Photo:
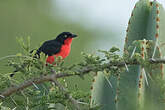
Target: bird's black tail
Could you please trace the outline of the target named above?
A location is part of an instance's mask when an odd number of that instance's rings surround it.
[[[10,75],[10,77],[12,77],[16,74],[15,73],[19,71],[19,69],[18,71],[17,69],[13,71]]]

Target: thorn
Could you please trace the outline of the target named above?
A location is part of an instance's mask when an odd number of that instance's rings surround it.
[[[0,96],[0,97],[5,98],[5,96],[1,95]]]
[[[77,103],[79,104],[88,105],[90,104],[87,103],[78,101]]]
[[[17,107],[16,107],[11,110],[16,110]]]
[[[111,88],[113,88],[112,84],[108,78],[103,74],[104,76]]]
[[[37,89],[39,89],[37,85],[36,84],[32,82],[33,86]]]
[[[94,99],[93,101],[90,97],[90,106],[92,106],[94,101]]]
[[[125,62],[125,67],[127,71],[128,73],[129,71],[127,64]]]
[[[153,53],[152,58],[153,60],[155,55],[155,54],[158,41],[158,39],[156,39],[156,43],[155,44]]]
[[[148,74],[148,75],[151,80],[152,82],[153,80],[150,74]]]
[[[144,76],[147,86],[149,85],[148,82],[148,81],[145,70],[143,69],[145,68],[142,69]]]
[[[136,46],[135,46],[132,53],[130,58],[132,58],[136,50]]]
[[[17,106],[17,104],[15,100],[10,96],[11,99],[16,106]]]
[[[22,90],[21,93],[26,100],[26,96]]]

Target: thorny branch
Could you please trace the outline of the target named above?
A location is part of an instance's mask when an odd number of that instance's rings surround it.
[[[66,98],[68,98],[71,102],[75,108],[76,110],[80,110],[80,108],[77,100],[74,99],[67,91],[63,86],[63,85],[60,84],[57,80],[58,79],[52,79],[56,86],[60,88],[61,91],[65,94]],[[56,74],[55,71],[54,74]]]
[[[55,73],[42,75],[39,77],[31,79],[25,81],[21,84],[16,86],[12,86],[8,88],[2,92],[0,94],[0,99],[4,99],[12,94],[22,90],[28,87],[33,85],[34,84],[40,84],[44,82],[54,82],[53,78],[54,79],[63,78],[65,77],[76,76],[88,74],[91,72],[89,71],[94,71],[96,68],[85,67],[78,72],[80,73],[73,74],[61,73],[57,74]],[[139,62],[119,62],[115,63],[109,63],[105,66],[107,67],[116,66],[120,67],[125,66],[125,64],[129,65],[133,65],[140,64]],[[152,64],[156,64],[161,63],[165,64],[165,59],[149,59],[149,62]]]
[[[7,97],[14,93],[22,90],[28,87],[33,85],[34,84],[40,84],[44,82],[49,82],[47,81],[51,82],[55,81],[52,79],[65,78],[63,77],[68,77],[76,75],[81,75],[79,74],[71,74],[63,73],[55,74],[57,73],[53,73],[51,74],[46,75],[42,75],[39,77],[31,79],[25,81],[21,84],[16,86],[12,86],[5,90],[4,92],[0,93],[0,99],[6,98]],[[90,70],[91,69],[84,69],[84,74],[87,74]]]

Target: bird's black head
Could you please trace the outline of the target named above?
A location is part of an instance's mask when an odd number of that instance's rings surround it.
[[[77,37],[77,35],[69,32],[61,32],[63,33],[59,34],[55,40],[60,42],[63,43],[64,43],[64,41],[68,38],[73,38]]]

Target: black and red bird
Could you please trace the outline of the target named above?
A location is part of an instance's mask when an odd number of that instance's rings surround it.
[[[46,58],[46,62],[51,64],[54,63],[55,59],[55,57],[61,56],[64,59],[65,58],[70,54],[71,46],[73,38],[77,37],[78,36],[74,34],[69,32],[62,32],[62,33],[58,35],[55,39],[46,41],[43,43],[39,49],[37,49],[36,54],[38,56],[40,56],[41,51],[42,52],[46,55],[48,55],[47,60]],[[9,75],[12,77],[16,71],[17,72],[20,70],[15,70],[14,73],[13,73]],[[32,49],[31,54],[33,51]]]
[[[39,55],[40,55],[41,51],[42,52],[46,55],[48,55],[46,62],[51,64],[53,63],[55,59],[53,58],[60,56],[64,59],[65,58],[69,55],[71,49],[71,45],[73,38],[77,37],[78,36],[69,32],[63,32],[57,36],[56,39],[45,41],[37,51],[36,54]]]

